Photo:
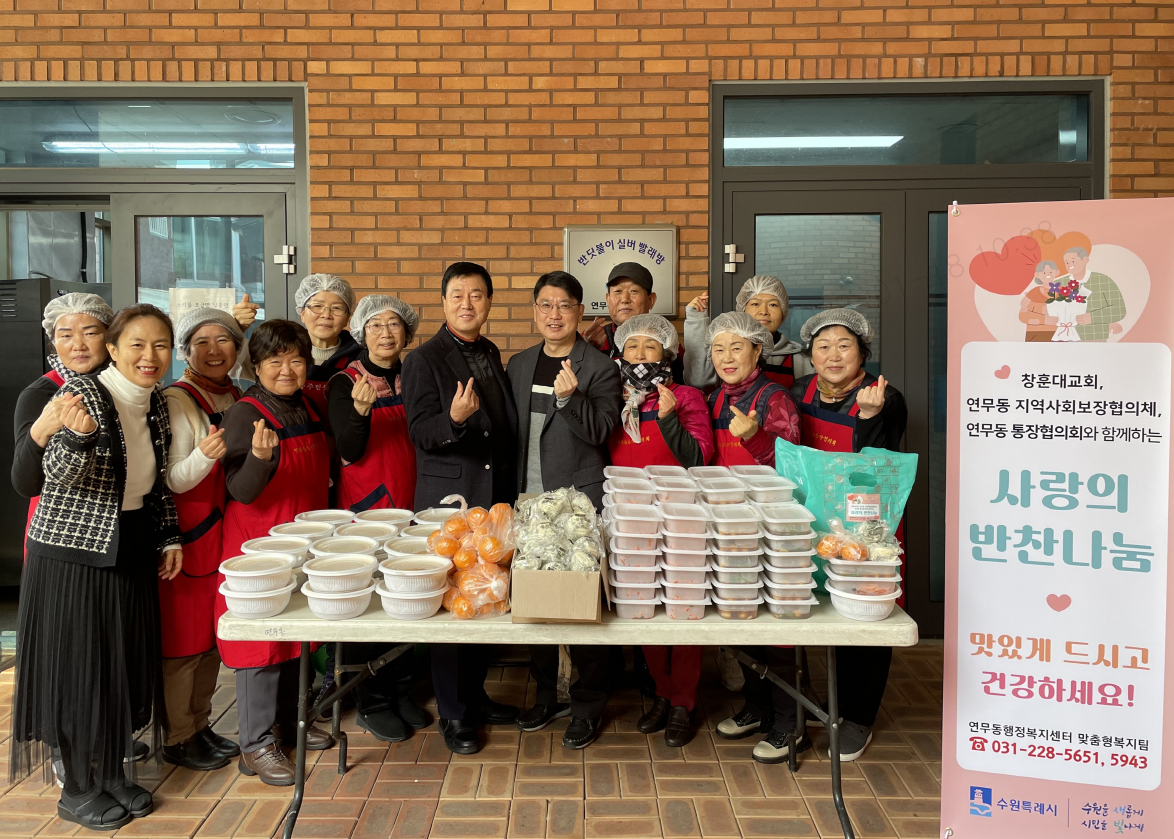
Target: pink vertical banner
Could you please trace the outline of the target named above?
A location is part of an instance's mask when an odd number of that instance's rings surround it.
[[[941,835],[965,839],[1099,835],[1174,836],[1174,799],[1165,713],[1174,698],[1169,658],[1170,614],[1171,355],[1174,340],[1174,198],[959,206],[949,215],[948,493]]]

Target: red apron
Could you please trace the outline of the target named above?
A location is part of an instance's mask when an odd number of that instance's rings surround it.
[[[794,370],[794,355],[785,355],[782,362],[778,364],[763,363],[762,368],[767,378],[789,390],[793,386],[795,381]]]
[[[726,403],[725,389],[720,387],[709,395],[709,399],[714,436],[715,452],[709,464],[728,467],[736,465],[757,465],[757,461],[742,445],[741,439],[731,434],[728,429],[734,415]],[[761,415],[773,394],[785,390],[782,386],[763,376],[759,379],[757,389],[748,390],[735,404],[742,413],[748,415],[751,410],[755,410]]]
[[[256,399],[246,396],[236,404],[247,403],[255,407],[278,436],[280,453],[278,467],[260,496],[252,504],[243,504],[228,498],[224,515],[222,559],[238,556],[242,542],[267,535],[274,525],[293,521],[296,514],[326,507],[328,500],[329,465],[326,440],[318,415],[309,400],[302,399],[310,418],[308,425],[284,428],[269,410]],[[227,641],[217,639],[221,658],[230,668],[251,668],[271,665],[297,658],[301,652],[299,642]],[[224,597],[218,593],[216,597],[216,620],[227,611]],[[223,583],[224,575],[218,575],[218,583]]]
[[[813,376],[798,407],[801,415],[801,444],[821,451],[854,453],[854,435],[859,405],[855,402],[847,414],[840,413],[823,408],[817,401],[817,377]],[[895,536],[903,551],[904,522],[902,518]],[[905,597],[903,592],[897,604],[904,607]],[[901,557],[901,572],[904,576],[904,553]],[[861,386],[873,384],[875,380],[869,382],[867,377]]]
[[[26,522],[26,539],[29,523],[30,525],[39,501],[39,496],[30,497]],[[43,377],[48,379],[57,385],[58,388],[62,387],[66,381],[55,369],[43,374]],[[27,557],[27,548],[26,550],[26,559]]]
[[[622,424],[618,424],[612,431],[608,444],[612,465],[640,468],[647,466],[660,465],[677,466],[681,465],[665,441],[659,428],[658,399],[651,409],[640,413],[640,443],[633,442]],[[669,383],[668,388],[673,391],[678,386],[674,383]]]
[[[308,372],[306,381],[302,389],[303,396],[307,398],[312,404],[319,417],[328,416],[328,410],[327,403],[329,382],[331,378],[350,364],[361,351],[361,347],[354,343],[352,352],[337,356],[322,364],[314,364]]]
[[[181,658],[205,653],[215,648],[215,602],[219,579],[217,571],[221,558],[221,540],[226,491],[222,464],[218,459],[211,470],[197,486],[183,493],[173,493],[182,537],[183,561],[182,571],[174,580],[159,580],[162,653],[164,658]],[[215,410],[200,391],[182,379],[171,386],[186,393],[208,417],[210,425],[217,426],[222,422],[222,413]],[[240,399],[240,392],[233,388],[234,399]]]
[[[401,394],[375,400],[371,410],[371,425],[367,445],[362,458],[354,463],[343,463],[340,470],[337,506],[356,512],[379,508],[407,508],[413,504],[416,479],[415,449],[408,435],[406,413]],[[342,372],[354,382],[360,374],[359,370],[349,367]]]

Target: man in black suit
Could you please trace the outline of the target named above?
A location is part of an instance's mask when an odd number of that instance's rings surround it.
[[[446,322],[436,335],[405,358],[401,382],[410,435],[416,450],[417,476],[414,505],[417,511],[435,505],[448,494],[462,494],[470,506],[490,507],[493,503],[512,503],[517,499],[516,468],[517,413],[497,347],[480,333],[492,306],[493,285],[489,272],[480,264],[459,261],[449,266],[442,277],[441,292]],[[491,701],[483,690],[488,660],[474,645],[439,645],[432,645],[432,676],[438,705],[439,727],[447,746],[458,755],[479,752],[476,722],[513,723],[519,709]]]

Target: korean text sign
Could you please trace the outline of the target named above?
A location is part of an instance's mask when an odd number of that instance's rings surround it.
[[[677,260],[677,229],[674,224],[659,225],[569,225],[564,228],[564,269],[580,281],[584,290],[584,314],[586,318],[607,317],[606,284],[611,270],[620,263],[635,262],[647,268],[653,277],[653,292],[658,296],[651,312],[673,318],[676,312]]]
[[[1174,199],[965,206],[949,218],[949,307],[946,660],[943,725],[942,829],[957,837],[1068,836],[1100,833],[1174,835],[1164,717],[1172,693],[1168,663],[1169,613],[1171,346],[1174,342]]]

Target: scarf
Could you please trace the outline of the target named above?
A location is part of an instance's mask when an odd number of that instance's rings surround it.
[[[190,381],[209,394],[218,395],[233,392],[234,386],[231,377],[226,376],[222,380],[216,381],[198,372],[189,365],[184,371],[184,378]]]
[[[644,401],[657,390],[657,385],[669,383],[672,379],[671,362],[665,358],[661,362],[632,364],[617,358],[623,384],[623,397],[625,403],[621,411],[621,423],[626,432],[634,443],[641,442],[640,427],[640,408]]]
[[[377,398],[381,399],[391,397],[401,393],[401,378],[402,364],[397,360],[393,368],[383,368],[371,361],[365,350],[361,357],[350,363],[348,367],[366,375],[368,381],[376,390]]]
[[[825,385],[824,381],[817,376],[817,385],[821,398],[826,402],[837,402],[842,400],[854,390],[860,386],[864,379],[865,375],[865,371],[862,367],[857,376],[845,387],[838,390],[829,385]]]
[[[56,353],[47,356],[47,360],[51,368],[61,376],[63,380],[68,381],[75,376],[82,375],[71,369],[64,364]],[[101,372],[105,367],[109,365],[109,359],[90,372],[92,374]]]

